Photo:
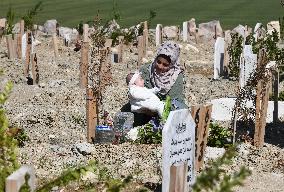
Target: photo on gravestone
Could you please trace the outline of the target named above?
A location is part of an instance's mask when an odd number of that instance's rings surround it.
[[[162,136],[163,158],[162,162],[163,170],[163,178],[162,185],[163,191],[167,192],[171,190],[177,191],[175,190],[184,189],[181,191],[188,191],[193,184],[195,180],[194,168],[195,156],[195,123],[191,115],[190,110],[186,109],[171,111],[167,120],[164,126]]]
[[[125,140],[125,137],[128,132],[133,128],[134,118],[134,114],[130,112],[118,112],[115,114],[114,121],[113,129],[115,137],[120,139]]]

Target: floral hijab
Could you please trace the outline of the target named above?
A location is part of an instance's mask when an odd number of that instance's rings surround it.
[[[175,82],[178,76],[182,71],[180,66],[179,59],[180,50],[179,45],[172,41],[167,41],[163,43],[162,43],[160,47],[158,48],[155,60],[153,62],[150,67],[150,79],[152,84],[156,87],[160,89],[160,93],[161,95],[165,95],[168,93]],[[162,55],[160,54],[166,55],[171,58],[170,68],[168,71],[163,73],[157,74],[155,64],[156,66],[156,61],[159,55]]]

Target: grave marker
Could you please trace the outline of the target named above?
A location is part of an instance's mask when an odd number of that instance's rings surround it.
[[[240,88],[243,88],[247,83],[252,73],[256,70],[257,62],[257,54],[253,54],[252,47],[251,45],[245,45],[244,47],[242,56],[240,58],[240,77],[239,81],[240,85]]]
[[[15,42],[14,42],[12,34],[8,34],[10,35],[6,35],[6,39],[8,51],[8,58],[11,59],[15,59],[16,57],[17,52],[16,51]]]
[[[123,44],[124,36],[118,36],[119,45],[118,46],[118,63],[122,63],[123,61],[123,54],[124,50],[123,52],[124,46]]]
[[[27,44],[26,42],[27,46],[26,47],[25,62],[24,74],[26,77],[29,75],[29,71],[30,67],[29,69],[30,65],[29,67],[31,61],[31,57],[32,41],[32,35],[30,31],[27,31],[27,42],[26,40]]]
[[[207,144],[207,139],[209,131],[209,126],[211,117],[212,107],[212,103],[208,103],[204,105],[192,106],[191,111],[192,116],[196,125],[195,130],[195,167],[198,172],[203,165],[205,151]]]
[[[262,147],[264,143],[265,129],[266,123],[267,111],[269,96],[269,89],[271,82],[270,83],[271,77],[270,79],[271,75],[268,71],[268,73],[264,74],[268,76],[268,83],[263,80],[258,81],[256,91],[257,95],[256,96],[256,109],[255,124],[254,141],[254,145],[257,147]],[[258,64],[257,62],[258,67],[260,67],[267,64],[267,57],[264,49],[261,49],[259,53],[258,60]]]
[[[275,29],[277,33],[279,38],[280,38],[280,25],[279,21],[272,21],[268,23],[267,24],[267,32],[268,34],[272,34],[272,33]]]
[[[187,42],[188,40],[188,22],[186,21],[187,22],[183,22],[183,42]]]
[[[57,36],[55,32],[52,36],[52,39],[54,51],[55,60],[57,61],[58,57],[59,57],[58,48]]]
[[[37,59],[36,53],[33,53],[32,56],[32,72],[33,84],[38,84],[39,82],[39,73]]]
[[[278,122],[278,105],[279,89],[279,71],[277,68],[274,72],[273,77],[273,90],[274,104],[273,117],[273,121],[274,123]]]
[[[96,97],[92,88],[87,88],[86,91],[86,106],[87,124],[87,140],[90,144],[91,143],[95,140],[96,132],[96,125],[98,124],[97,111],[98,113]]]
[[[224,59],[224,38],[218,37],[215,43],[214,60],[214,79],[219,79],[220,76],[223,75]]]
[[[224,66],[223,68],[225,77],[226,76],[228,76],[229,72],[229,61],[230,57],[229,55],[228,48],[231,43],[231,39],[230,32],[228,29],[226,32],[225,30],[224,37]]]
[[[137,46],[138,52],[138,60],[137,65],[139,68],[142,64],[143,55],[143,51],[144,47],[143,49],[144,40],[143,36],[138,36],[138,48]]]
[[[163,171],[162,192],[168,192],[171,190],[178,192],[188,191],[190,186],[194,184],[195,178],[194,172],[195,152],[195,124],[188,109],[181,110],[171,111],[167,120],[164,126],[162,136],[163,158],[162,162],[163,164]]]
[[[157,24],[156,29],[156,39],[155,37],[156,41],[156,46],[159,46],[162,42],[162,25],[161,24]]]
[[[23,165],[16,171],[6,178],[5,189],[6,192],[17,192],[20,190],[21,186],[25,184],[25,176],[27,173],[30,177],[28,181],[28,184],[32,192],[35,191],[35,177],[34,168],[30,166],[26,165]]]
[[[88,29],[88,24],[84,24],[83,27],[83,40],[81,50],[81,54],[80,71],[80,86],[82,87],[86,87],[88,84],[88,80],[89,56],[89,46]]]
[[[22,53],[22,58],[21,56],[22,60],[25,60],[26,56],[27,41],[27,35],[25,32],[22,36],[22,41],[21,46],[22,44],[22,51],[21,49]]]

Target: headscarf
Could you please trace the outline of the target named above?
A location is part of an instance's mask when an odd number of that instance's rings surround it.
[[[150,67],[150,79],[152,84],[156,87],[160,89],[160,94],[165,95],[168,93],[175,82],[178,76],[182,71],[182,70],[180,66],[179,58],[180,50],[179,45],[172,41],[167,41],[163,43],[162,43],[160,47],[158,48],[155,60],[153,62]],[[155,65],[157,60],[158,56],[163,54],[169,57],[170,57],[171,62],[169,67],[170,69],[166,72],[158,74],[157,74]]]

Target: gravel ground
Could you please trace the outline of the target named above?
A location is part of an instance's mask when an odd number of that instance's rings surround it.
[[[11,124],[24,129],[31,140],[19,149],[20,163],[34,165],[37,179],[39,184],[55,176],[68,167],[85,163],[94,158],[112,171],[114,177],[118,177],[133,174],[136,180],[143,183],[156,183],[161,182],[161,145],[137,145],[126,143],[120,145],[102,144],[91,145],[86,143],[86,137],[85,90],[79,87],[79,70],[80,52],[74,52],[72,47],[66,47],[60,44],[59,49],[60,58],[55,63],[51,42],[51,38],[39,35],[37,39],[42,43],[36,47],[38,59],[40,81],[40,85],[27,85],[26,79],[23,75],[23,63],[19,60],[8,60],[7,55],[7,50],[4,38],[0,43],[0,62],[5,74],[0,77],[0,89],[7,80],[12,80],[14,84],[13,91],[5,106]],[[249,167],[253,174],[248,178],[243,187],[238,187],[235,191],[284,191],[284,139],[283,123],[276,125],[268,124],[265,147],[257,149],[247,143],[240,145],[239,154],[234,160],[233,165],[229,167],[228,171],[236,170],[242,165]],[[182,44],[181,61],[185,69],[185,89],[186,101],[188,105],[204,103],[216,98],[234,96],[237,88],[237,81],[231,81],[227,79],[221,79],[213,82],[213,45],[193,44],[200,52],[185,48],[186,44]],[[137,56],[134,47],[126,45],[124,55],[125,61],[121,64],[113,64],[111,69],[113,80],[103,93],[101,111],[108,111],[112,117],[127,100],[127,88],[125,82],[125,77],[127,73],[136,69]],[[150,56],[156,51],[152,45],[148,52]]]

